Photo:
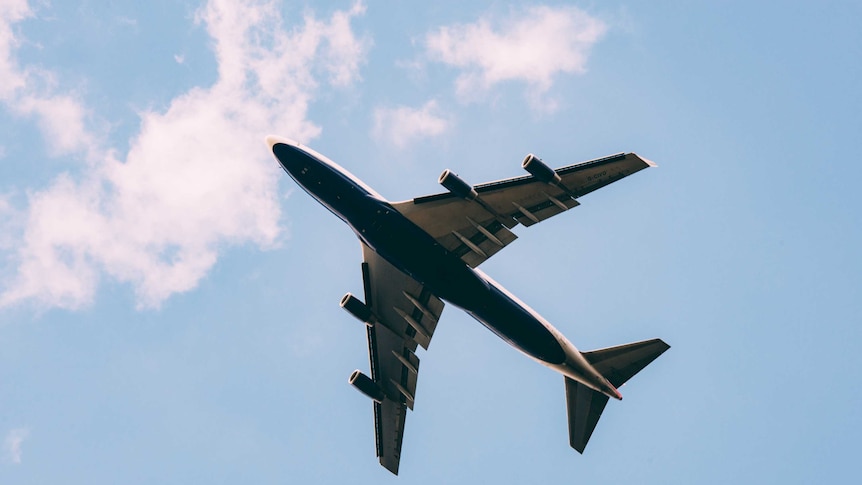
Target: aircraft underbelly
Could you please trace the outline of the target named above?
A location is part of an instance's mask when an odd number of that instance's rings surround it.
[[[501,338],[528,355],[551,364],[562,364],[566,359],[565,350],[552,332],[528,310],[470,268],[459,258],[449,253],[426,233],[396,211],[389,209],[374,209],[375,220],[366,225],[376,230],[356,231],[380,255],[421,283],[443,300],[461,308]]]
[[[298,184],[328,209],[348,224],[362,241],[386,260],[425,286],[440,298],[463,309],[504,340],[528,355],[550,364],[561,364],[566,360],[565,350],[551,331],[527,309],[469,267],[457,256],[448,252],[435,239],[396,210],[387,202],[377,197],[337,170],[302,150],[284,145],[276,145],[275,153],[285,169]]]

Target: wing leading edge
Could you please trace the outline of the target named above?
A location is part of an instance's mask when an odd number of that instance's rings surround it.
[[[534,175],[517,177],[473,186],[473,193],[463,197],[450,192],[421,197],[393,204],[396,209],[432,236],[445,247],[456,254],[472,267],[477,266],[515,240],[517,236],[510,230],[518,224],[530,226],[579,205],[578,198],[655,164],[633,153],[614,155],[553,170],[549,169],[542,179]],[[531,160],[538,160],[530,154],[524,162],[525,168]],[[441,184],[447,174],[447,170],[441,178]]]
[[[366,320],[371,376],[375,390],[381,391],[374,401],[374,416],[376,452],[381,464],[394,474],[398,473],[407,409],[413,409],[419,368],[419,359],[415,353],[417,345],[427,349],[445,304],[416,281],[396,268],[363,244],[363,262],[362,267],[366,306],[370,313],[362,318]]]

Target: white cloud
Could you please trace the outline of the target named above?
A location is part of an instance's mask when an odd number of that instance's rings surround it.
[[[372,134],[376,139],[390,143],[397,147],[402,148],[420,138],[438,136],[447,131],[451,123],[449,119],[440,114],[438,106],[435,100],[431,100],[418,109],[405,106],[400,106],[393,108],[377,108],[374,112],[374,124],[372,130]]]
[[[78,100],[66,95],[52,95],[26,94],[13,101],[13,110],[21,114],[35,117],[53,155],[60,155],[80,151],[84,151],[88,157],[98,157],[100,149],[85,125],[88,117],[87,111]]]
[[[481,17],[476,23],[445,26],[427,35],[425,41],[427,52],[430,59],[460,68],[462,72],[456,80],[456,92],[465,100],[487,92],[496,84],[507,81],[521,81],[528,85],[527,95],[535,109],[554,110],[554,101],[543,99],[558,73],[585,73],[587,59],[591,48],[607,30],[603,22],[574,7],[561,7],[535,6],[501,21]]]
[[[321,129],[307,119],[307,110],[319,88],[319,77],[337,86],[355,82],[369,43],[352,32],[349,20],[365,10],[361,2],[322,21],[307,13],[301,24],[285,30],[276,4],[257,0],[210,0],[196,15],[213,39],[219,77],[211,87],[197,87],[173,100],[165,112],[141,112],[141,126],[123,160],[100,140],[108,135],[89,128],[84,104],[67,94],[33,92],[25,84],[11,84],[6,97],[0,98],[14,113],[35,116],[45,136],[53,141],[54,153],[84,153],[88,163],[79,175],[60,174],[47,188],[29,192],[27,209],[16,212],[20,226],[13,274],[0,278],[7,283],[0,294],[0,308],[29,300],[48,306],[75,308],[91,303],[99,280],[104,276],[133,285],[140,306],[155,307],[171,295],[192,289],[216,261],[223,246],[250,242],[266,248],[277,243],[281,233],[277,183],[280,173],[262,141],[267,133],[279,133],[306,141],[318,135]],[[11,11],[0,6],[0,48],[15,45],[9,26],[24,17],[27,8]],[[8,73],[26,78],[35,71],[16,67],[13,49],[0,50],[0,70],[9,65]]]
[[[3,448],[4,460],[16,464],[20,464],[22,460],[22,443],[29,436],[29,431],[24,428],[17,428],[9,431],[6,436],[4,441]]]
[[[24,86],[24,75],[18,69],[11,54],[17,46],[17,42],[12,31],[12,25],[30,16],[31,12],[26,0],[0,0],[0,100],[6,100],[16,90]]]
[[[12,249],[16,243],[14,235],[18,231],[14,224],[16,220],[16,212],[9,200],[8,195],[0,194],[0,251]]]
[[[35,67],[20,68],[14,54],[19,41],[14,36],[13,25],[33,15],[26,0],[0,0],[0,101],[16,114],[35,118],[45,135],[47,144],[52,153],[57,155],[79,150],[85,151],[88,156],[97,156],[90,151],[96,149],[94,141],[84,126],[88,113],[79,102],[70,95],[54,93],[55,79],[51,73]]]

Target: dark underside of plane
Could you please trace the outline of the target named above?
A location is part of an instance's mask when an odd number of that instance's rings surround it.
[[[580,197],[655,164],[632,153],[619,154],[553,170],[531,154],[521,164],[529,175],[472,186],[447,169],[438,180],[448,192],[395,203],[389,202],[343,168],[313,150],[288,139],[271,136],[266,141],[284,170],[310,195],[350,226],[360,240],[363,252],[364,302],[348,293],[340,305],[366,324],[370,361],[370,377],[356,369],[348,381],[374,402],[375,448],[381,464],[394,474],[398,473],[407,408],[413,409],[419,366],[418,345],[427,350],[446,301],[462,309],[519,351],[564,375],[571,447],[582,453],[609,399],[623,399],[618,388],[670,347],[659,338],[583,353],[542,317],[476,267],[516,239],[511,229],[520,224],[529,226],[578,206]]]

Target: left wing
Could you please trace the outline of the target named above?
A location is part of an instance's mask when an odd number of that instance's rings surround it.
[[[362,243],[364,261],[362,267],[366,302],[364,306],[370,314],[360,317],[368,322],[367,331],[372,381],[375,389],[380,391],[374,403],[374,412],[376,451],[382,465],[397,476],[407,408],[413,409],[420,359],[414,354],[418,344],[427,349],[445,304],[411,277],[403,273]],[[346,297],[342,304],[346,306],[350,298]]]
[[[510,229],[519,223],[529,226],[579,205],[577,198],[655,164],[632,153],[615,155],[552,170],[530,154],[521,165],[532,174],[473,186],[468,185],[447,170],[442,174],[439,182],[451,190],[446,193],[422,197],[393,204],[397,210],[432,236],[443,246],[460,257],[471,267],[477,266],[517,238]]]

